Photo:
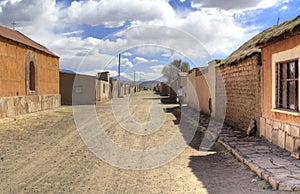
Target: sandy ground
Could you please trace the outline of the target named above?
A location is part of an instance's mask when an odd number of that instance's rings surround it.
[[[176,158],[166,164],[153,169],[141,170],[122,169],[103,161],[87,148],[79,134],[74,121],[73,112],[71,107],[62,109],[24,116],[13,120],[0,123],[0,193],[124,193],[273,193],[268,184],[260,179],[246,167],[235,159],[219,144],[215,144],[214,148],[215,152],[205,153],[198,152],[199,143],[203,134],[198,130],[191,144]],[[128,132],[117,124],[110,103],[97,106],[97,114],[103,128],[108,136],[120,146],[136,150],[149,150],[162,145],[174,135],[177,129],[176,125],[179,116],[177,104],[164,104],[165,112],[165,121],[159,130],[149,135],[140,135]],[[137,122],[141,123],[151,120],[150,109],[153,102],[160,102],[160,96],[149,92],[141,92],[129,98],[129,110]]]

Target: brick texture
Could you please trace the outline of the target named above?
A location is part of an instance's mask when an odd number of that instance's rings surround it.
[[[261,114],[261,75],[260,54],[254,54],[253,56],[249,57],[242,61],[236,64],[229,66],[224,66],[220,67],[223,81],[224,79],[227,98],[226,109],[226,115],[225,122],[230,125],[246,130],[249,124],[252,119],[256,120],[259,129],[259,125]]]

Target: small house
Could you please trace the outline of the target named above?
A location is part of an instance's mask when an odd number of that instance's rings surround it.
[[[109,100],[111,95],[111,92],[109,72],[104,72],[98,73],[97,77],[88,75],[73,73],[75,72],[63,71],[63,69],[60,73],[60,82],[61,100],[63,105],[92,105]]]

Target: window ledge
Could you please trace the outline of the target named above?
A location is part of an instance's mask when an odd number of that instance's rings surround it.
[[[275,112],[284,114],[296,116],[300,116],[300,112],[295,112],[286,110],[276,109],[271,109],[271,112]]]

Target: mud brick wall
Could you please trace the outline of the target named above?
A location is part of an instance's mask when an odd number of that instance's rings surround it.
[[[257,53],[235,64],[227,65],[220,66],[219,68],[223,78],[218,77],[217,79],[223,79],[225,84],[226,96],[226,111],[225,122],[230,125],[246,130],[251,120],[255,118],[259,129],[259,125],[261,114],[261,70],[260,53]],[[222,93],[222,89],[220,88],[218,93]],[[220,80],[216,81],[220,83]]]
[[[6,97],[0,98],[0,118],[16,116],[23,114],[52,109],[60,107],[61,102],[60,101],[61,98],[60,95],[29,95],[31,96],[26,96]]]

